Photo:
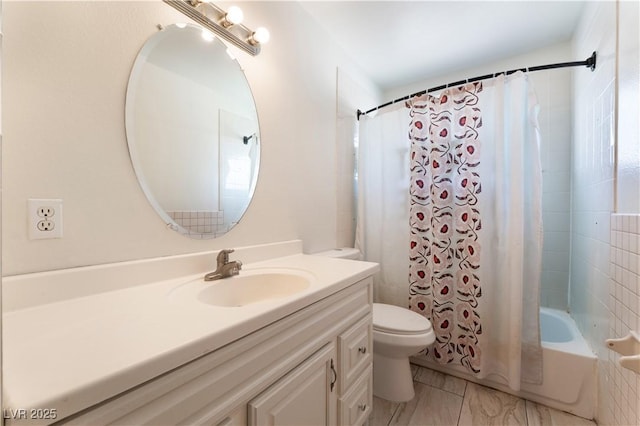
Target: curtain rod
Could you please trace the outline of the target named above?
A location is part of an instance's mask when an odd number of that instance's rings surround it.
[[[590,57],[583,61],[566,62],[546,65],[515,69],[507,71],[498,72],[493,74],[488,74],[476,77],[450,83],[424,90],[399,98],[363,112],[358,109],[357,112],[357,119],[359,120],[360,116],[364,115],[390,105],[432,92],[468,83],[494,78],[501,74],[509,75],[519,71],[527,72],[570,67],[585,66],[594,71],[596,67],[596,52],[594,51]]]

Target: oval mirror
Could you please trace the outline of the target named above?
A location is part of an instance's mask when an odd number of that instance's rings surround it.
[[[195,25],[170,25],[149,38],[137,56],[130,77],[126,95],[125,126],[131,160],[140,185],[149,201],[168,226],[185,235],[195,238],[213,238],[224,234],[238,222],[248,206],[256,186],[260,155],[260,143],[258,119],[254,100],[243,70],[230,53],[224,43],[207,31]]]

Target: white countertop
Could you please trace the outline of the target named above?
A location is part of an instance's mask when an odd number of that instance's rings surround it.
[[[56,409],[58,420],[89,407],[223,346],[371,275],[379,269],[377,264],[298,254],[244,265],[243,271],[264,268],[300,269],[314,276],[313,284],[306,290],[291,296],[232,308],[216,307],[183,297],[172,297],[178,287],[203,275],[198,274],[79,297],[12,311],[3,315],[3,357],[4,409]]]

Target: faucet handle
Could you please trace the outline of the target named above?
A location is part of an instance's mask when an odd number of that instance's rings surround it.
[[[221,249],[217,256],[217,262],[218,266],[224,265],[225,264],[229,262],[229,254],[234,252],[234,250],[232,249]]]
[[[240,271],[242,268],[242,262],[240,261],[233,261],[235,262],[231,262],[228,264],[233,264],[233,268],[231,270],[231,275],[238,275]]]

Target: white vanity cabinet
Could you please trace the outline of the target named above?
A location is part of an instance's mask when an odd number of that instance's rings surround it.
[[[203,351],[203,356],[193,361],[75,415],[61,420],[60,424],[185,425],[359,425],[365,423],[371,411],[372,397],[372,278],[366,278],[212,352]]]

